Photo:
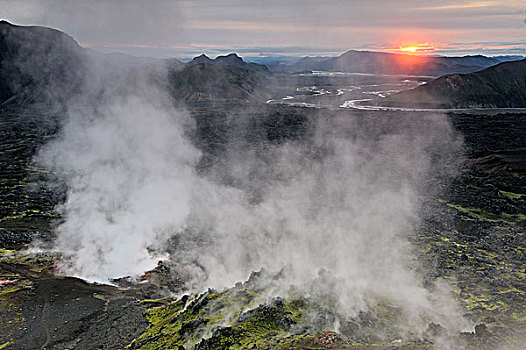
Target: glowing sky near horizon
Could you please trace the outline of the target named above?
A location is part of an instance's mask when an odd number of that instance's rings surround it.
[[[74,37],[84,46],[107,52],[123,52],[138,55],[160,57],[189,57],[203,52],[212,56],[236,51],[245,56],[294,55],[334,55],[350,49],[412,52],[413,53],[454,55],[471,54],[499,55],[503,54],[526,55],[526,3],[522,0],[479,1],[467,0],[328,0],[324,1],[302,0],[272,0],[258,1],[236,0],[89,0],[0,0],[0,17],[16,24],[50,26],[66,32]]]

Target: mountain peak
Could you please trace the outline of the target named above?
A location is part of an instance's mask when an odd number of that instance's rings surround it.
[[[242,58],[235,53],[231,53],[225,56],[220,56],[216,57],[215,61],[220,62],[222,61],[229,62],[232,64],[237,64],[243,62],[244,62]]]
[[[202,63],[211,63],[213,60],[209,58],[206,54],[202,54],[198,56],[193,58],[191,62],[195,64]]]
[[[220,56],[217,58],[222,57],[234,58],[237,59],[242,60],[242,58],[241,57],[236,54],[238,53],[231,53],[225,56]]]

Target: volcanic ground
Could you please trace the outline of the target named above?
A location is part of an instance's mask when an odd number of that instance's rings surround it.
[[[261,304],[257,296],[262,293],[256,281],[266,272],[256,272],[246,281],[224,291],[211,290],[179,297],[183,283],[168,261],[142,277],[144,284],[124,278],[110,285],[90,284],[76,278],[55,275],[55,268],[60,254],[25,250],[37,238],[45,243],[53,240],[53,230],[62,218],[53,208],[64,199],[65,191],[54,181],[54,175],[40,168],[32,159],[37,149],[59,133],[60,113],[39,109],[5,109],[0,110],[0,251],[0,349],[224,349],[228,348],[243,349],[433,349],[436,337],[444,331],[440,325],[431,324],[426,337],[402,342],[395,338],[389,343],[375,337],[379,329],[396,337],[397,307],[380,301],[354,321],[340,327],[340,334],[314,325],[304,326],[305,310],[330,313],[306,298],[276,298]],[[465,315],[477,325],[475,331],[448,335],[459,348],[480,349],[520,348],[526,332],[526,261],[524,257],[526,246],[526,129],[524,113],[491,114],[478,112],[448,114],[451,123],[463,136],[466,149],[459,157],[460,170],[448,183],[436,182],[441,190],[425,199],[418,228],[410,238],[414,251],[415,268],[429,289],[439,280],[446,280],[452,288],[452,297],[459,302]],[[206,119],[206,115],[222,115],[213,107],[192,109],[197,125],[196,144],[204,151],[200,166],[205,169],[221,151],[222,134],[220,120]],[[274,139],[302,137],[306,114],[313,113],[308,109],[269,105],[262,114],[279,128],[267,127],[265,136]],[[363,118],[382,115],[380,111],[353,111]],[[246,112],[246,107],[238,107],[237,113]],[[230,115],[237,110],[229,107]]]

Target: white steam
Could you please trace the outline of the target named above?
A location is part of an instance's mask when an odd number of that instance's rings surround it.
[[[68,258],[65,272],[91,280],[106,281],[110,278],[131,275],[138,275],[156,265],[159,258],[147,250],[162,243],[172,234],[182,229],[190,212],[190,202],[195,178],[194,167],[200,154],[188,141],[183,134],[183,124],[187,122],[187,117],[183,112],[172,110],[163,98],[165,94],[152,86],[144,86],[143,93],[106,96],[97,100],[91,105],[85,103],[69,106],[68,117],[60,138],[48,145],[39,155],[42,160],[67,178],[67,200],[60,208],[66,221],[58,228],[56,245]]]
[[[368,122],[350,115],[324,117],[320,114],[315,122],[315,133],[307,142],[289,142],[284,144],[251,146],[235,138],[225,160],[210,177],[217,178],[221,170],[240,182],[247,178],[252,180],[241,188],[263,188],[261,199],[255,203],[249,201],[245,193],[207,182],[206,193],[197,193],[193,199],[197,205],[187,223],[194,229],[178,234],[178,243],[171,257],[191,272],[196,288],[214,287],[222,288],[246,279],[251,272],[264,268],[274,272],[282,271],[284,276],[275,287],[274,293],[282,294],[293,285],[302,287],[306,293],[323,294],[335,299],[337,308],[349,316],[365,310],[368,297],[375,296],[400,301],[412,313],[443,314],[439,321],[449,324],[460,321],[447,303],[433,303],[437,298],[426,291],[408,266],[410,253],[406,240],[418,219],[421,199],[429,186],[428,179],[444,176],[444,167],[462,143],[443,115],[395,118],[384,117]],[[328,271],[332,278],[325,278],[323,270]]]

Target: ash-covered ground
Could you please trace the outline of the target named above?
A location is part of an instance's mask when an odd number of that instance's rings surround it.
[[[57,274],[56,266],[61,259],[60,252],[38,251],[30,243],[39,240],[39,248],[55,240],[53,232],[63,221],[55,207],[66,199],[66,187],[51,173],[32,161],[36,151],[51,139],[60,137],[60,114],[36,109],[0,109],[2,126],[0,204],[1,279],[0,306],[0,349],[168,349],[354,349],[521,349],[526,328],[526,305],[524,297],[526,282],[525,243],[526,215],[526,131],[523,121],[526,115],[520,113],[494,114],[472,112],[450,114],[446,117],[463,139],[463,148],[448,159],[433,159],[446,169],[432,173],[424,184],[426,196],[420,200],[414,231],[405,238],[409,243],[411,268],[425,288],[431,292],[444,289],[439,295],[447,297],[472,328],[452,330],[432,321],[423,332],[418,334],[407,328],[409,316],[405,305],[384,297],[385,293],[369,296],[363,309],[349,317],[328,294],[321,299],[314,288],[307,294],[300,288],[280,292],[268,292],[286,278],[275,271],[256,271],[246,280],[223,290],[188,290],[185,286],[190,277],[176,259],[165,261],[137,280],[124,278],[113,281],[113,285],[90,284],[78,279]],[[261,173],[249,171],[246,179],[225,168],[234,134],[248,130],[241,148],[253,143],[261,165],[272,160],[265,158],[266,145],[301,142],[313,137],[312,123],[324,110],[283,106],[230,105],[191,107],[188,112],[195,123],[188,131],[188,137],[201,153],[197,167],[200,177],[213,176],[225,186],[244,188],[249,202],[258,203],[266,189],[250,185]],[[337,118],[362,120],[373,129],[386,118],[406,123],[422,118],[425,114],[372,111],[326,111]],[[339,283],[330,271],[320,271],[312,285],[326,286]],[[175,235],[168,250],[176,257],[189,242]],[[312,149],[310,157],[322,157]]]

